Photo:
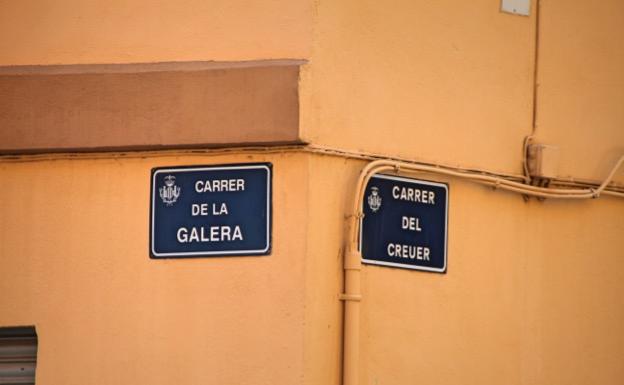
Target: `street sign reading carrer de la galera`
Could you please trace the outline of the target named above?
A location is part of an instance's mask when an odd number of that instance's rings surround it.
[[[271,202],[272,166],[269,162],[258,164],[240,164],[209,166],[167,167],[152,169],[151,186],[150,231],[150,257],[155,258],[207,257],[246,255],[265,255],[271,252]]]

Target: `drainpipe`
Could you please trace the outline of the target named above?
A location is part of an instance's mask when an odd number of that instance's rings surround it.
[[[361,279],[360,275],[361,267],[361,252],[358,246],[358,225],[363,215],[361,204],[366,186],[371,176],[378,172],[395,169],[395,167],[386,165],[387,161],[382,160],[369,163],[361,172],[356,185],[356,191],[353,203],[352,214],[349,218],[348,235],[344,258],[344,292],[340,297],[344,302],[343,361],[343,385],[359,385],[360,321]]]

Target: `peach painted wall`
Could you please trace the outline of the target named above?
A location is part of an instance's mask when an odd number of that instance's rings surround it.
[[[341,291],[344,220],[363,161],[305,153],[250,154],[240,151],[228,155],[173,153],[140,153],[134,157],[113,153],[73,158],[25,156],[18,160],[0,158],[0,325],[35,324],[40,337],[37,384],[179,383],[184,384],[339,384],[342,325]],[[206,60],[309,59],[302,69],[300,85],[300,128],[305,139],[315,144],[510,174],[521,174],[522,140],[532,132],[535,37],[535,0],[530,18],[501,14],[498,1],[320,1],[108,1],[5,1],[0,8],[0,65],[117,63]],[[452,384],[619,384],[624,376],[624,242],[624,201],[609,197],[580,202],[537,201],[452,179],[424,176],[450,183],[449,271],[444,275],[368,266],[363,269],[361,380],[370,385],[423,383]],[[541,0],[536,141],[561,147],[560,176],[599,180],[624,148],[623,86],[622,7],[617,0],[599,2]],[[153,261],[147,255],[149,169],[164,165],[216,164],[267,160],[274,163],[274,253],[266,257]]]
[[[303,375],[305,294],[303,289],[307,234],[306,227],[308,186],[307,159],[298,154],[266,156],[172,156],[125,159],[114,158],[8,163],[0,162],[2,214],[0,220],[0,326],[35,324],[39,338],[37,384],[273,384],[301,384]],[[271,256],[253,257],[152,260],[148,253],[150,168],[166,165],[215,164],[264,161],[273,163],[273,247]]]
[[[177,61],[231,61],[285,58],[307,58],[309,52],[313,8],[310,0],[161,0],[157,1],[137,0],[21,0],[17,1],[5,1],[0,4],[0,65],[122,63]]]

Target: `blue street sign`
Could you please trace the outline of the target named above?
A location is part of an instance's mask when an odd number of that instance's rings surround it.
[[[362,204],[364,216],[360,223],[360,248],[363,263],[444,273],[447,265],[448,186],[443,183],[386,175],[374,175],[368,182]]]
[[[150,246],[150,257],[155,258],[171,258],[213,256],[264,255],[271,253],[271,205],[272,165],[269,163],[210,166],[168,167],[153,169],[151,177]]]

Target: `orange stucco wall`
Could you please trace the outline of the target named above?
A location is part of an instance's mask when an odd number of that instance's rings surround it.
[[[499,2],[484,0],[466,2],[448,1],[403,1],[390,5],[381,1],[322,1],[318,3],[310,61],[302,73],[302,133],[309,142],[404,157],[423,161],[510,174],[522,174],[522,140],[533,132],[533,99],[536,46],[536,1],[532,1],[532,15],[524,17],[499,12]],[[624,150],[624,119],[622,115],[624,50],[621,37],[624,33],[620,16],[624,11],[622,2],[614,0],[600,2],[541,0],[537,69],[536,142],[558,146],[560,150],[559,177],[601,181]]]
[[[170,383],[339,384],[342,316],[338,295],[341,291],[344,218],[361,161],[313,154],[179,155],[146,154],[138,158],[62,159],[50,161],[3,161],[0,166],[4,188],[0,190],[4,213],[0,218],[0,325],[35,324],[40,337],[38,384],[131,382]],[[521,196],[451,179],[427,176],[450,184],[449,255],[448,272],[442,275],[372,266],[362,268],[362,383],[409,383],[417,380],[445,384],[468,383],[481,384],[620,383],[624,341],[622,301],[624,297],[622,243],[624,201],[609,197],[586,202],[524,201]],[[273,251],[271,256],[174,260],[149,260],[147,244],[150,168],[165,165],[218,164],[267,160],[274,164],[274,206]]]
[[[114,63],[214,60],[220,61],[277,58],[306,58],[309,53],[313,6],[310,0],[170,0],[158,1],[136,0],[25,0],[2,2],[0,14],[0,65]]]
[[[366,161],[278,147],[272,150],[197,151],[37,155],[0,157],[0,326],[34,324],[39,335],[37,384],[340,384],[342,344],[342,265],[345,225],[358,174]],[[298,92],[300,137],[312,144],[512,175],[522,174],[522,141],[533,132],[534,53],[538,50],[535,142],[560,146],[559,177],[600,180],[624,149],[623,83],[622,6],[618,0],[596,2],[541,0],[538,43],[536,48],[536,2],[529,18],[500,13],[498,1],[279,1],[171,1],[154,3],[140,0],[107,2],[62,0],[0,3],[0,66],[214,60],[303,59]],[[362,269],[361,384],[370,384],[620,384],[624,375],[624,199],[608,197],[585,201],[540,201],[455,179],[422,174],[450,185],[448,273],[435,274],[371,266]],[[156,166],[235,163],[273,162],[273,250],[270,256],[171,260],[148,259],[149,171]]]
[[[360,379],[362,384],[401,384],[420,383],[451,384],[619,384],[623,376],[624,342],[623,310],[624,242],[621,236],[624,232],[624,200],[613,198],[576,202],[524,200],[521,195],[502,192],[456,179],[422,174],[421,178],[450,183],[448,269],[444,275],[367,265],[362,268],[362,306]],[[328,359],[323,353],[339,348],[329,335],[334,299],[324,294],[328,286],[327,277],[334,273],[343,236],[341,216],[352,198],[354,177],[364,163],[337,158],[317,157],[311,163],[317,171],[310,173],[311,200],[310,215],[311,221],[307,265],[319,273],[308,285],[316,294],[313,305],[325,300],[325,307],[315,312],[316,340],[306,346],[307,351],[318,352],[316,363]],[[312,375],[324,379],[312,383],[339,383],[326,372],[311,370]],[[323,348],[319,347],[321,336],[325,336]],[[332,186],[333,194],[321,193],[328,190]]]
[[[624,99],[624,44],[624,26],[622,18],[624,11],[624,3],[620,1],[587,2],[583,1],[547,1],[541,6],[540,48],[538,72],[538,96],[536,140],[560,146],[560,157],[559,174],[563,177],[592,179],[604,177],[612,165],[624,152],[624,110],[622,106]],[[624,184],[624,178],[620,173],[619,182]]]
[[[534,51],[534,19],[500,13],[497,3],[487,0],[465,2],[449,1],[402,1],[391,6],[383,1],[320,1],[310,63],[302,75],[302,129],[307,140],[332,146],[400,156],[433,162],[518,174],[522,157],[522,140],[531,130],[531,121]]]
[[[522,139],[532,133],[534,71],[536,47],[536,0],[529,18],[499,12],[499,3],[487,0],[459,3],[453,1],[380,3],[372,1],[193,1],[84,1],[65,0],[4,2],[0,14],[0,66],[23,65],[251,60],[289,58],[310,60],[301,77],[301,131],[307,142],[401,156],[424,161],[511,174],[521,173]],[[620,44],[622,4],[616,0],[603,1],[598,4],[583,1],[541,0],[537,71],[536,141],[560,147],[559,177],[599,181],[622,152],[622,117],[618,101],[622,99],[624,49]],[[394,141],[378,140],[379,135],[390,135]],[[578,162],[578,155],[583,154],[584,162]]]
[[[193,384],[301,384],[304,352],[303,348],[305,295],[302,284],[305,272],[307,207],[303,204],[308,194],[307,159],[297,155],[273,156],[168,157],[126,159],[72,160],[0,164],[0,176],[7,188],[1,188],[2,214],[0,220],[0,326],[35,324],[39,338],[37,384],[104,384],[108,383]],[[164,165],[211,164],[267,161],[274,163],[273,194],[273,252],[267,257],[213,258],[175,260],[151,260],[148,255],[149,177],[151,168]]]

